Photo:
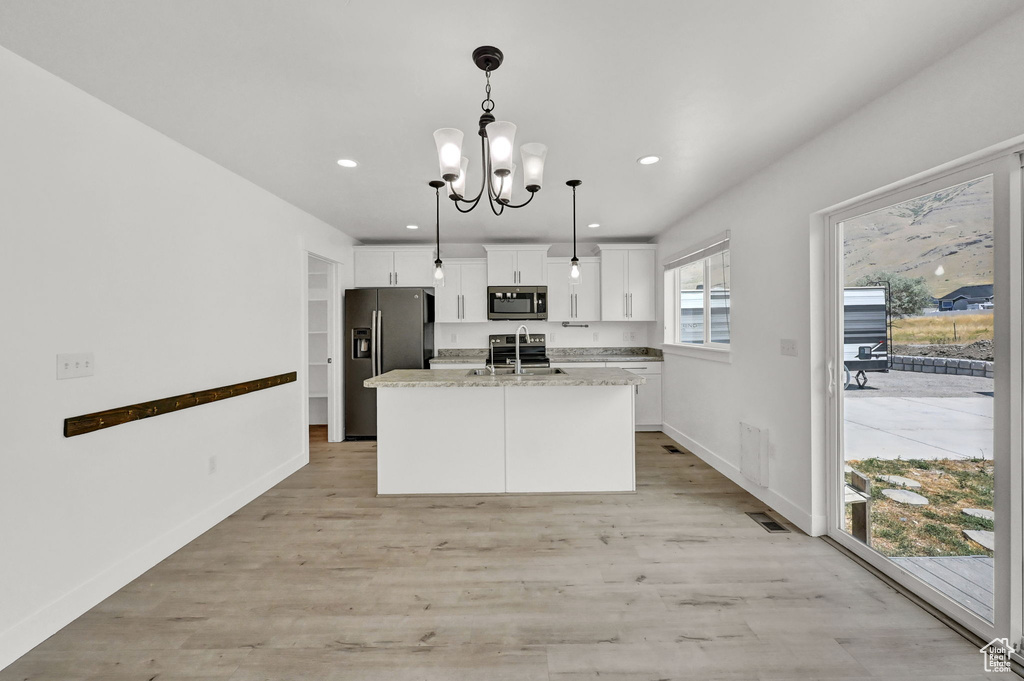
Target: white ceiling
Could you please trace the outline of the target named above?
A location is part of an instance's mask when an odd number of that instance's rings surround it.
[[[363,242],[433,240],[434,197],[426,182],[439,174],[431,131],[440,127],[461,127],[471,150],[470,187],[479,181],[480,158],[475,134],[485,77],[469,60],[473,48],[488,43],[503,49],[506,63],[491,76],[497,117],[518,123],[517,143],[540,141],[550,146],[544,188],[530,206],[495,218],[485,206],[461,216],[446,202],[442,204],[442,239],[452,242],[568,241],[571,234],[571,194],[564,181],[577,177],[580,238],[590,240],[649,239],[731,185],[762,168],[1021,7],[1021,0],[558,0],[508,2],[393,0],[3,0],[0,4],[0,44]],[[640,167],[634,160],[649,153],[663,157],[660,164]],[[358,169],[341,169],[337,158],[356,158]],[[519,179],[514,201],[526,196]],[[600,221],[596,231],[581,226]]]

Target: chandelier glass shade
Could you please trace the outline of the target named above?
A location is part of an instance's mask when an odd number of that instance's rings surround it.
[[[480,105],[484,113],[480,116],[478,133],[481,139],[481,186],[475,196],[467,199],[467,174],[470,160],[463,154],[464,133],[456,128],[441,128],[434,132],[441,176],[448,188],[448,195],[460,212],[468,213],[478,206],[484,196],[495,215],[501,215],[505,208],[519,208],[527,205],[541,188],[547,147],[539,143],[526,143],[520,149],[524,186],[530,197],[520,204],[512,204],[512,190],[517,166],[514,162],[516,125],[508,121],[497,121],[493,114],[495,104],[491,97],[490,74],[502,64],[503,55],[498,48],[483,45],[473,52],[474,63],[486,74],[486,97]]]

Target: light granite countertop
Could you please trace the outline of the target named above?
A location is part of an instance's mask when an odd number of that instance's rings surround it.
[[[370,388],[414,388],[418,387],[435,388],[484,387],[593,386],[616,386],[639,385],[646,383],[646,378],[618,368],[568,368],[561,374],[535,375],[474,375],[470,369],[440,369],[394,370],[364,381],[364,386]]]

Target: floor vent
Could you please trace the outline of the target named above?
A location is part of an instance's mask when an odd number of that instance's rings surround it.
[[[791,531],[770,517],[768,514],[760,512],[747,512],[746,514],[770,533],[788,533]]]
[[[663,449],[664,449],[670,453],[677,454],[681,454],[685,453],[674,445],[663,445]]]

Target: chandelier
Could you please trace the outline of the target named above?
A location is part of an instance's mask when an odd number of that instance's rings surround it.
[[[444,128],[434,131],[434,137],[438,154],[441,175],[448,187],[448,194],[460,212],[467,213],[475,209],[485,195],[493,213],[500,216],[506,208],[519,208],[527,205],[541,188],[547,147],[538,143],[528,143],[521,146],[522,167],[525,189],[531,196],[521,204],[511,204],[512,185],[517,168],[513,161],[514,141],[516,125],[507,121],[496,121],[493,112],[495,104],[491,97],[490,75],[503,62],[503,54],[497,47],[483,46],[473,51],[473,61],[486,75],[485,99],[480,103],[483,112],[479,120],[479,135],[481,139],[482,173],[480,191],[472,198],[466,198],[466,182],[469,159],[462,155],[463,131],[453,128]]]

